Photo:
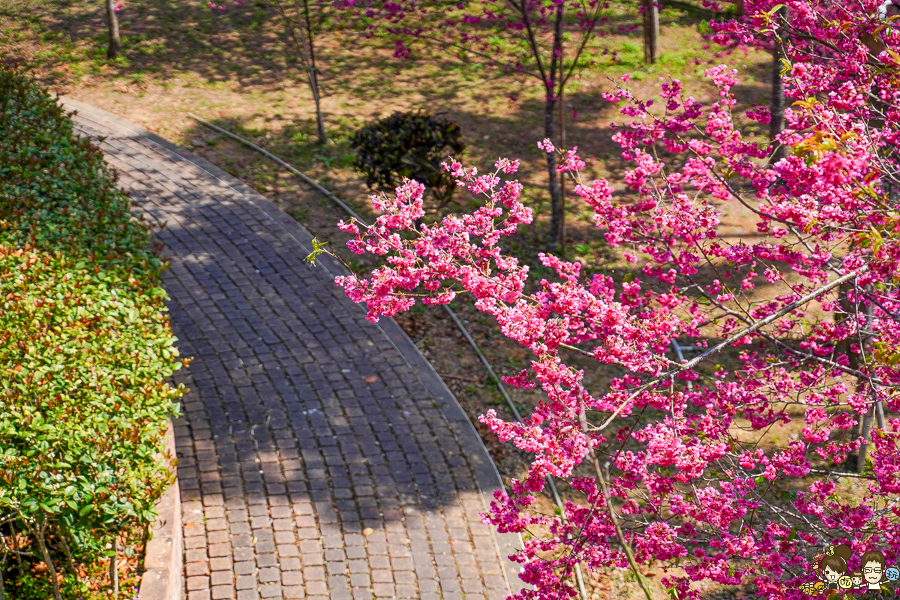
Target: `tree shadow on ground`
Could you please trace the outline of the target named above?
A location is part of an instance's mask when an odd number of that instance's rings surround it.
[[[292,63],[290,47],[280,26],[272,26],[277,16],[270,10],[248,4],[247,9],[220,13],[203,5],[179,0],[155,0],[151,3],[131,2],[118,13],[122,38],[121,59],[105,59],[107,43],[106,18],[103,6],[70,0],[41,0],[44,6],[36,7],[23,0],[12,0],[0,7],[0,17],[37,30],[41,42],[50,46],[50,50],[30,56],[17,56],[8,36],[5,60],[25,59],[41,67],[42,73],[56,71],[64,77],[72,74],[70,67],[75,64],[79,73],[105,73],[114,77],[166,76],[190,71],[209,82],[237,82],[242,85],[264,85],[277,87],[286,75],[297,73]]]

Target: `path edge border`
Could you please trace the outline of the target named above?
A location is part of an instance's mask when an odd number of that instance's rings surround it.
[[[485,510],[489,508],[495,490],[505,490],[500,474],[475,427],[462,408],[457,399],[405,332],[393,318],[381,317],[377,324],[440,405],[441,410],[466,454],[465,458],[472,466]],[[241,194],[296,240],[306,250],[311,253],[313,237],[305,227],[268,199],[245,183],[195,153],[185,149],[140,126],[106,111],[66,96],[58,96],[58,101],[70,110],[81,111],[102,118],[133,132],[137,136],[146,137],[225,183]],[[520,534],[500,533],[491,527],[494,539],[503,568],[503,574],[510,593],[517,593],[526,587],[519,577],[521,566],[510,560],[509,556],[520,551],[525,546]],[[316,260],[332,275],[345,275],[350,274],[337,260],[328,255],[320,255]],[[142,582],[140,600],[179,600],[181,597],[144,596],[144,587]]]
[[[144,560],[144,568],[138,596],[139,600],[181,600],[183,596],[183,579],[182,516],[179,485],[176,477],[156,506],[158,515],[151,529],[152,537],[148,540]],[[165,438],[165,448],[173,459],[177,456],[172,419],[170,417]]]

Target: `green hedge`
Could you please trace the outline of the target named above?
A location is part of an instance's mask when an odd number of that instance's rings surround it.
[[[187,362],[178,360],[164,302],[169,299],[159,283],[163,265],[156,248],[150,248],[149,228],[129,214],[129,199],[115,188],[115,179],[95,145],[74,136],[71,122],[55,100],[19,72],[0,68],[0,535],[0,574],[5,574],[6,597],[25,597],[20,580],[29,578],[8,546],[13,530],[27,534],[25,562],[32,564],[49,561],[51,568],[74,580],[77,570],[93,571],[116,535],[143,530],[155,517],[153,507],[173,479],[173,457],[165,457],[163,440],[169,415],[173,415],[185,388],[169,386],[165,379]],[[53,594],[59,599],[61,590],[53,583]]]

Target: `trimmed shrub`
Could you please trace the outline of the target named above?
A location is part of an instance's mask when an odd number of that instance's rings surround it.
[[[41,563],[48,573],[94,573],[115,536],[137,539],[155,517],[154,506],[173,479],[173,457],[165,455],[163,441],[168,420],[185,390],[164,381],[189,360],[179,361],[164,302],[169,298],[158,283],[164,266],[158,255],[159,248],[149,248],[149,228],[129,214],[129,199],[115,188],[115,175],[106,166],[99,148],[73,135],[72,124],[58,103],[16,70],[0,70],[0,397],[0,535],[0,557],[6,573],[29,579],[9,553],[12,530],[25,535],[21,545],[31,566]],[[6,595],[16,597],[16,583],[7,576]],[[61,592],[53,577],[49,577],[56,598]]]
[[[457,158],[465,149],[459,127],[446,119],[433,117],[424,113],[396,112],[391,116],[367,125],[358,131],[351,140],[351,145],[356,152],[355,168],[363,175],[368,186],[383,192],[391,192],[402,183],[403,178],[413,179],[425,185],[442,206],[450,202],[457,186],[448,172],[441,169],[441,163],[451,151]]]

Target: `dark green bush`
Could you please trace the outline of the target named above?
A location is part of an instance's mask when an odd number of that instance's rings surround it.
[[[448,172],[441,169],[441,163],[451,152],[456,158],[465,150],[460,130],[457,125],[442,118],[436,118],[423,113],[395,112],[391,116],[367,125],[358,131],[351,140],[351,145],[356,152],[355,166],[364,177],[368,186],[383,192],[391,192],[402,183],[403,178],[413,179],[425,185],[441,205],[449,203],[457,186]]]
[[[155,519],[154,506],[174,477],[162,444],[167,422],[185,388],[171,386],[164,381],[187,361],[178,361],[164,301],[169,298],[159,284],[162,268],[157,249],[148,248],[149,229],[129,213],[129,199],[115,188],[115,179],[95,145],[74,136],[71,123],[57,102],[19,72],[0,69],[0,535],[0,575],[7,574],[6,595],[16,597],[8,576],[25,576],[7,545],[13,530],[27,535],[21,547],[29,564],[47,563],[51,572],[93,572],[115,536],[133,536]]]

